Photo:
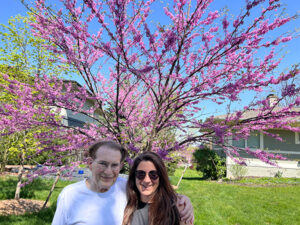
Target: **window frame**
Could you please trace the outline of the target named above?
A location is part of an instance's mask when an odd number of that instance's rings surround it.
[[[295,132],[295,144],[300,144],[300,132]]]
[[[259,146],[257,148],[249,147],[248,141],[248,140],[250,136],[246,139],[242,139],[240,140],[244,140],[244,147],[241,148],[248,148],[248,147],[251,149],[263,149],[264,147],[264,139],[263,134],[260,130],[257,134],[259,137]],[[233,145],[233,140],[231,140],[231,145]]]

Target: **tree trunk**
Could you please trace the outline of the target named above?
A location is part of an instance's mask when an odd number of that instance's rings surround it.
[[[1,147],[0,145],[1,149],[0,147],[0,172],[4,172],[5,171],[5,167],[7,163],[7,157],[8,155],[7,150],[8,152],[7,147],[4,143],[5,143],[3,139],[3,137],[1,138],[0,139],[1,142],[0,143]]]
[[[179,180],[176,186],[174,187],[179,188],[179,186],[185,173],[188,166],[189,165],[185,164],[185,167]]]
[[[47,198],[44,203],[42,207],[43,210],[46,206],[49,200],[56,185],[61,175],[61,174],[60,170],[59,173],[58,171],[54,182],[47,197]]]
[[[25,155],[25,151],[22,151],[21,158],[21,164],[18,171],[18,180],[16,188],[15,196],[14,198],[15,200],[19,200],[20,198],[21,187],[23,172],[24,174],[24,165]]]
[[[3,156],[2,158],[1,156],[1,161],[0,172],[5,172],[5,167],[7,163],[7,151],[8,150],[4,149],[2,157]]]

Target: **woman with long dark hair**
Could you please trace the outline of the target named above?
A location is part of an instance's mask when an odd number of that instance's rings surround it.
[[[180,220],[180,215],[177,206],[176,207],[177,198],[176,194],[171,185],[169,180],[166,168],[161,158],[155,152],[144,152],[136,158],[130,171],[127,186],[127,192],[128,202],[124,212],[123,225],[181,225],[186,223]]]

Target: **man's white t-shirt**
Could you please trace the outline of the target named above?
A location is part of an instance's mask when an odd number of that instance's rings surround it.
[[[63,189],[58,198],[57,207],[52,223],[52,225],[69,225],[74,224],[97,225],[122,225],[124,210],[127,203],[126,190],[126,186],[127,180],[123,178],[118,177],[115,183],[107,192],[101,193],[94,192],[87,188],[85,180],[69,185]]]

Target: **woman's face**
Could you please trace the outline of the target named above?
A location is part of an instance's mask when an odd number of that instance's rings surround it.
[[[141,161],[138,166],[136,170],[136,186],[140,193],[141,201],[146,202],[151,202],[152,198],[154,195],[159,185],[159,178],[158,173],[154,164],[150,161]]]

